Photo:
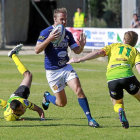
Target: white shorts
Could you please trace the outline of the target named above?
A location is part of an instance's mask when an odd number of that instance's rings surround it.
[[[53,92],[54,93],[61,92],[59,91],[63,90],[66,85],[66,83],[74,78],[78,77],[75,71],[71,65],[68,65],[60,69],[56,70],[46,70],[46,77],[48,81],[49,85],[51,88]]]

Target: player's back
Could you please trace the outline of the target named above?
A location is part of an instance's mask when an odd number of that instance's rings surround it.
[[[132,76],[133,74],[132,69],[136,62],[140,61],[140,54],[137,50],[137,49],[127,44],[115,43],[114,44],[108,45],[103,48],[103,49],[106,53],[106,54],[108,57],[107,75],[107,77],[108,81],[109,80],[121,78],[126,77]]]

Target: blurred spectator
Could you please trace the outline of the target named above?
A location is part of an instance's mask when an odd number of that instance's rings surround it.
[[[86,20],[85,13],[82,12],[82,8],[80,7],[78,7],[77,9],[77,13],[76,11],[73,18],[73,23],[74,23],[73,27],[85,27]]]
[[[133,28],[140,28],[140,21],[138,20],[138,16],[139,15],[135,14],[134,13],[133,18],[131,21],[130,27]]]

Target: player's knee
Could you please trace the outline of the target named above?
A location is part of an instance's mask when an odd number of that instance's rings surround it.
[[[66,106],[67,102],[67,100],[65,101],[61,101],[56,104],[60,107],[62,107]]]
[[[31,80],[33,76],[31,72],[30,71],[26,71],[24,74],[24,76],[30,78]]]
[[[85,97],[84,93],[81,87],[77,87],[75,93],[76,91],[76,94],[78,98],[82,98]]]

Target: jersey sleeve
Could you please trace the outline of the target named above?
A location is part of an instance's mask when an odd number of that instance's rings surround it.
[[[25,109],[28,108],[31,110],[35,109],[34,108],[34,104],[26,99],[23,100],[23,105]]]
[[[49,36],[50,32],[48,29],[43,29],[45,30],[41,31],[39,36],[37,42],[42,42]]]
[[[111,45],[107,45],[100,50],[103,50],[105,53],[105,57],[107,55],[108,56],[111,50]]]
[[[74,38],[71,32],[67,31],[68,33],[69,42],[69,46],[72,50],[73,49],[76,47],[78,47],[78,45],[74,39]]]

